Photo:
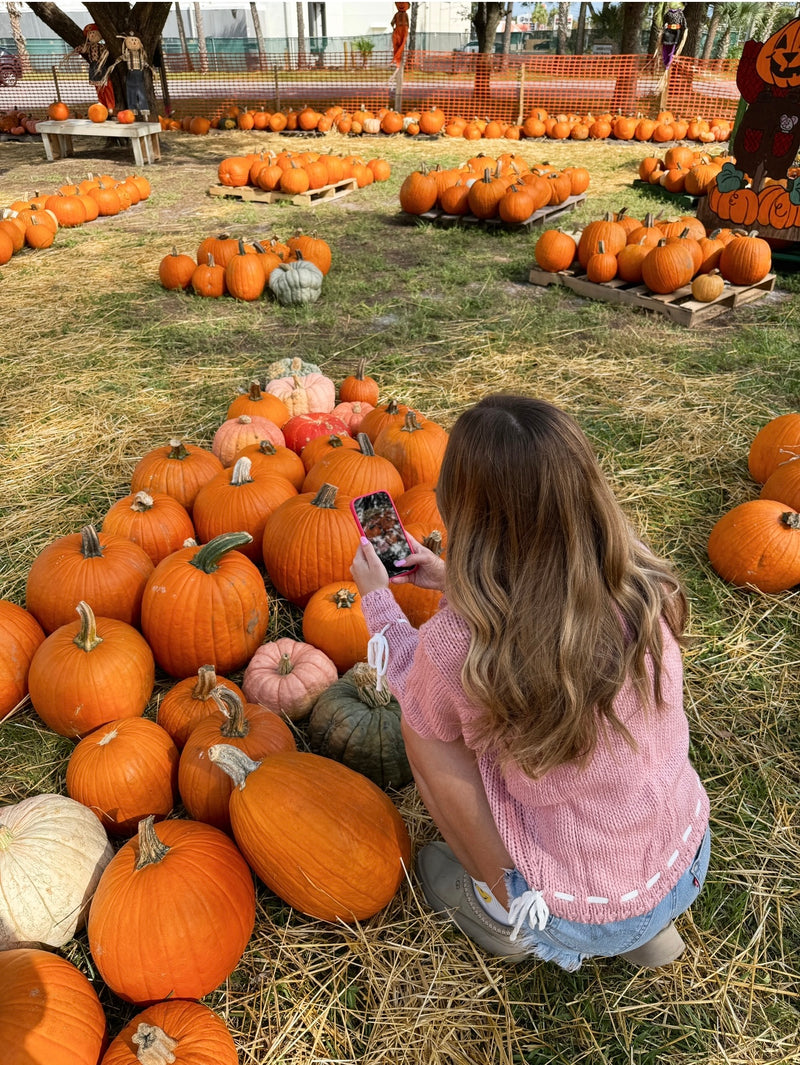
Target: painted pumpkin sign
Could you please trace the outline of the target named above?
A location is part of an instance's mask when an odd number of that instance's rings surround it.
[[[765,83],[784,88],[800,87],[800,16],[783,26],[766,41],[761,48],[756,63],[756,72]]]

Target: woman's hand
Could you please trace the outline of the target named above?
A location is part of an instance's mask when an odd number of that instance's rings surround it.
[[[445,561],[407,534],[407,538],[414,551],[404,561],[404,566],[398,567],[397,576],[392,576],[391,580],[393,584],[411,583],[421,588],[443,591],[445,582]],[[413,573],[404,573],[404,570],[413,566],[417,567]]]
[[[351,575],[358,588],[359,593],[362,597],[372,591],[388,587],[389,583],[388,575],[383,565],[380,561],[374,549],[366,537],[362,537],[361,542],[350,568]]]

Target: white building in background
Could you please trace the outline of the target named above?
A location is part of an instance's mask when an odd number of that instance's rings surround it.
[[[334,39],[377,36],[391,34],[391,22],[396,10],[392,0],[326,0],[319,2],[308,1],[303,3],[306,36]],[[250,2],[233,6],[220,0],[202,0],[199,4],[191,2],[179,3],[180,11],[187,36],[195,36],[195,13],[198,6],[202,13],[205,34],[209,37],[253,37],[254,31]],[[443,2],[418,2],[417,7],[417,32],[421,35],[460,35],[466,40],[471,34],[469,5],[459,0],[443,0]],[[264,38],[294,39],[298,36],[297,4],[291,0],[268,0],[255,4]],[[22,33],[30,40],[52,39],[55,35],[22,3]],[[58,4],[80,27],[92,21],[84,5],[68,1]],[[163,36],[176,39],[179,35],[175,5],[171,5]],[[10,38],[11,34],[6,5],[0,6],[0,38]]]

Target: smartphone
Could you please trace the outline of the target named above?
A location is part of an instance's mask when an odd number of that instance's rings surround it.
[[[350,507],[361,534],[368,539],[390,577],[402,573],[414,572],[417,567],[399,568],[394,563],[408,556],[413,551],[390,495],[384,491],[376,491],[351,500]]]

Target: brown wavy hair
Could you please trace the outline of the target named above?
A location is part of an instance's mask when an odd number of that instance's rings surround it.
[[[460,416],[452,430],[437,486],[438,506],[448,533],[446,592],[449,604],[468,624],[472,639],[461,676],[467,698],[487,711],[478,725],[479,751],[493,750],[503,763],[514,761],[529,775],[537,778],[556,766],[575,760],[585,765],[595,748],[600,730],[608,726],[634,743],[614,709],[614,700],[628,677],[647,708],[661,704],[662,618],[679,641],[686,621],[686,598],[677,577],[636,536],[604,476],[589,442],[573,417],[545,401],[514,395],[491,395]],[[649,656],[653,680],[646,669]]]

